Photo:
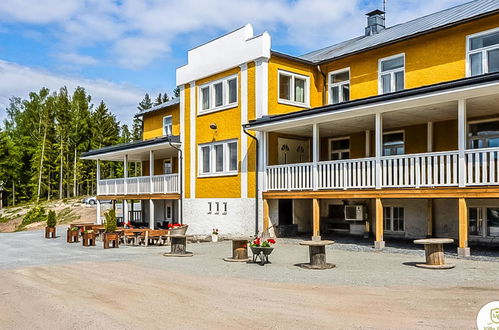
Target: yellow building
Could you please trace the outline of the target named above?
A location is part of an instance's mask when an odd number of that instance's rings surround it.
[[[136,156],[133,161],[142,161],[144,170],[137,182],[150,180],[150,191],[156,175],[174,175],[179,182],[175,189],[136,195],[145,200],[179,199],[174,216],[189,224],[191,232],[208,234],[214,227],[227,234],[253,234],[264,230],[279,235],[310,233],[315,237],[343,234],[373,236],[376,247],[383,248],[386,238],[455,237],[460,255],[469,255],[469,243],[489,244],[499,237],[499,69],[499,5],[497,1],[478,0],[391,27],[385,27],[385,14],[378,10],[367,14],[367,24],[359,37],[297,57],[272,51],[270,34],[255,35],[250,24],[188,51],[186,65],[177,69],[176,77],[181,97],[141,115],[144,123],[144,142],[158,140],[148,147],[134,145],[115,151],[111,158]],[[104,160],[109,151],[91,151],[86,158]],[[167,134],[174,136],[176,144],[163,148]],[[148,212],[152,223],[158,220],[156,212]],[[114,196],[106,192],[98,191],[101,199]],[[155,209],[155,202],[150,202],[149,209]]]

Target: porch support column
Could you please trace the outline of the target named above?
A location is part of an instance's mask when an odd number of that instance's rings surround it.
[[[434,128],[433,122],[428,122],[427,125],[427,152],[433,152],[433,126]]]
[[[427,202],[427,238],[429,238],[433,237],[433,199],[428,199]]]
[[[268,233],[268,230],[270,226],[269,211],[268,199],[263,199],[263,233]]]
[[[154,230],[154,202],[151,198],[149,201],[149,228],[152,230]]]
[[[470,249],[468,246],[468,212],[467,203],[465,198],[459,198],[458,202],[459,216],[458,215],[459,221],[459,238],[458,257],[470,257]]]
[[[375,183],[376,189],[381,189],[382,179],[382,169],[381,165],[382,147],[383,128],[382,127],[382,114],[378,112],[375,116],[375,153],[376,161]]]
[[[313,190],[318,190],[319,180],[318,170],[319,152],[320,148],[319,127],[317,123],[313,124],[313,134],[312,145],[313,151],[312,149],[313,163]]]
[[[123,162],[124,180],[124,194],[125,196],[128,192],[127,186],[128,170],[128,154],[127,156],[125,153]]]
[[[376,198],[375,201],[375,226],[376,224],[375,233],[376,236],[375,241],[375,249],[383,249],[385,246],[385,244],[383,236],[384,229],[383,212],[383,207],[382,202],[380,198]]]
[[[125,198],[122,202],[122,206],[123,220],[124,225],[127,225],[129,221],[128,210],[128,202]]]
[[[467,118],[466,109],[466,100],[462,99],[458,101],[458,150],[459,154],[458,159],[458,170],[459,175],[458,177],[459,187],[464,187],[466,184],[466,162],[465,158],[466,140],[466,116]]]
[[[100,174],[100,161],[98,158],[96,166],[96,192],[97,196],[101,193],[100,188],[99,190]]]
[[[153,184],[154,166],[154,153],[151,149],[149,152],[149,167],[150,185],[150,192],[152,195],[153,191]]]
[[[314,198],[313,201],[313,233],[312,240],[315,241],[319,241],[321,240],[320,231],[320,210],[319,199]]]
[[[370,157],[371,141],[371,134],[370,130],[365,130],[365,156],[366,158]]]
[[[101,223],[101,204],[99,199],[96,199],[96,224],[100,225]]]

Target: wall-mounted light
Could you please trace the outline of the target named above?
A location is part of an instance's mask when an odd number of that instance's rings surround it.
[[[215,130],[217,129],[217,124],[215,123],[213,123],[209,125],[210,129]]]

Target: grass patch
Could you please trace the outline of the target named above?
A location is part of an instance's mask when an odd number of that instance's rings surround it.
[[[57,223],[61,224],[62,223],[66,223],[73,222],[79,219],[80,219],[80,215],[76,215],[70,207],[67,207],[63,209],[57,214]]]

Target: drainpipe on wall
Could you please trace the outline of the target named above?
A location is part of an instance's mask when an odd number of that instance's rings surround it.
[[[258,185],[259,179],[258,171],[259,157],[259,142],[257,137],[248,133],[245,127],[243,125],[243,130],[245,134],[252,138],[255,141],[256,145],[256,157],[255,164],[256,162],[255,171],[255,235],[258,236],[259,230],[258,218],[259,208],[258,202],[259,188],[259,183]]]
[[[327,103],[326,97],[327,89],[327,79],[326,75],[322,72],[320,65],[317,65],[317,69],[320,74],[322,75],[323,79],[323,87],[322,100],[323,104],[321,105],[326,105]]]
[[[179,189],[180,195],[179,204],[179,223],[183,225],[183,172],[183,166],[182,168],[183,160],[183,154],[181,149],[175,146],[171,143],[171,136],[167,135],[168,142],[171,147],[178,151],[179,155],[179,177],[180,185]]]

